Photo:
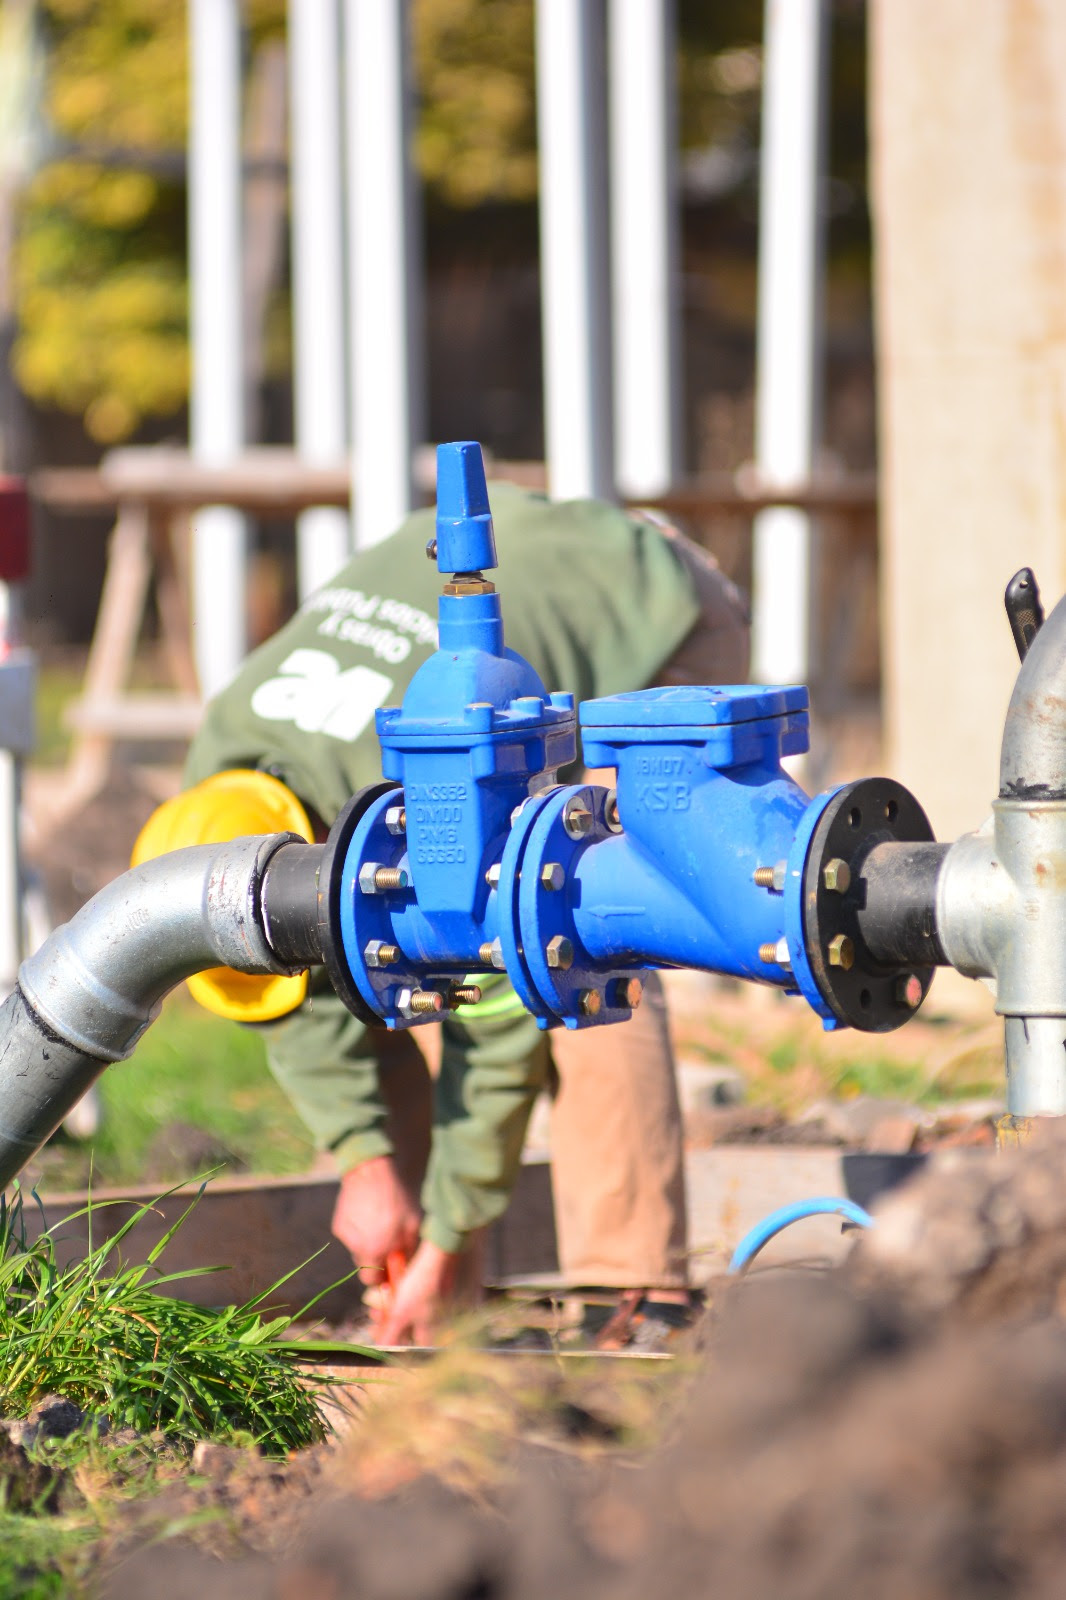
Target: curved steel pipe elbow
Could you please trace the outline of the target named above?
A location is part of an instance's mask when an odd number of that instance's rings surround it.
[[[219,964],[249,973],[292,973],[309,963],[277,955],[266,936],[262,894],[267,865],[281,847],[298,840],[296,835],[279,834],[192,847],[142,863],[104,888],[20,967],[18,986],[0,1009],[0,1188],[7,1184],[45,1141],[108,1063],[126,1058],[157,1014],[165,993],[194,973]]]
[[[1000,797],[1005,800],[1039,801],[1066,800],[1066,597],[1060,600],[1034,638],[1019,671],[1005,721],[1001,748]]]
[[[224,966],[249,973],[290,973],[302,967],[280,959],[268,942],[261,919],[262,884],[270,859],[294,834],[243,837],[221,844],[194,846],[156,858],[126,872],[94,896],[68,923],[58,929],[20,969],[18,983],[30,1006],[53,1032],[91,1055],[113,1062],[127,1057],[158,1012],[163,997],[180,982],[207,967]]]

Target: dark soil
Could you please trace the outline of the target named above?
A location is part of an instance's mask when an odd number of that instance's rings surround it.
[[[706,1325],[703,1361],[660,1445],[642,1461],[586,1463],[563,1451],[515,1445],[509,1471],[489,1495],[468,1496],[426,1477],[374,1500],[355,1492],[360,1430],[326,1461],[322,1476],[271,1502],[269,1530],[245,1518],[225,1561],[186,1541],[132,1555],[112,1574],[102,1593],[113,1600],[244,1597],[377,1600],[538,1599],[645,1600],[650,1595],[766,1600],[1057,1600],[1066,1590],[1066,1148],[1061,1141],[1012,1157],[979,1159],[956,1171],[947,1157],[884,1203],[878,1230],[863,1238],[844,1270],[811,1277],[767,1270],[736,1286]]]

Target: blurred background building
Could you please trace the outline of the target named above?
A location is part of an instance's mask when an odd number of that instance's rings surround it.
[[[976,824],[995,787],[995,752],[1014,669],[999,596],[1013,568],[1031,560],[1052,600],[1066,579],[1061,532],[1066,223],[1066,14],[1051,0],[715,0],[380,0],[169,0],[2,0],[0,14],[0,467],[32,476],[36,566],[24,597],[25,629],[67,693],[97,624],[118,480],[94,469],[116,447],[168,444],[208,465],[297,440],[304,465],[343,474],[355,451],[355,537],[386,530],[406,472],[412,498],[431,492],[418,451],[440,438],[473,437],[528,482],[666,504],[756,596],[758,666],[766,677],[807,677],[815,706],[814,782],[872,768],[885,727],[885,761],[925,800],[942,835]],[[184,696],[185,716],[234,653],[272,630],[347,544],[347,521],[328,503],[293,533],[299,496],[270,492],[261,456],[253,513],[210,511],[212,569],[175,538],[172,571],[152,590],[136,681]],[[402,416],[374,459],[389,493],[375,506],[358,449],[358,415]],[[661,389],[643,422],[625,409],[640,359]],[[242,615],[224,631],[196,619],[237,583]],[[146,752],[173,756],[177,716]],[[635,335],[658,325],[660,368]],[[784,482],[793,506],[756,511]],[[191,606],[194,649],[173,647]],[[227,634],[222,660],[204,649],[206,634]],[[342,360],[377,339],[382,358]]]

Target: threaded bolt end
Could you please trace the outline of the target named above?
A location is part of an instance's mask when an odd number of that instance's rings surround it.
[[[774,886],[774,866],[757,866],[753,874],[753,882],[757,887],[770,889]]]
[[[580,1010],[585,1016],[594,1017],[598,1015],[602,1008],[602,997],[598,990],[582,990],[579,1001]]]
[[[482,999],[482,991],[480,987],[472,984],[466,985],[453,985],[449,992],[447,1003],[449,1010],[453,1010],[465,1005],[476,1005]]]
[[[493,963],[493,943],[490,941],[486,941],[479,945],[478,952],[478,959],[481,964],[491,966]]]
[[[761,963],[771,965],[779,964],[777,954],[778,946],[777,941],[770,941],[760,944],[758,951],[758,958]]]
[[[374,874],[373,882],[375,890],[380,891],[402,889],[408,887],[408,875],[405,869],[398,867],[378,867]]]
[[[419,1015],[438,1012],[444,1008],[444,1000],[442,995],[435,991],[415,991],[410,997],[409,1008],[412,1014]]]
[[[368,942],[364,950],[364,958],[369,966],[377,968],[383,968],[393,965],[399,960],[401,952],[396,944],[373,940]]]

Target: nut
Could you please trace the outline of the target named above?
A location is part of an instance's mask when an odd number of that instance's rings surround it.
[[[550,862],[543,865],[540,872],[540,882],[545,889],[551,891],[558,891],[563,888],[565,881],[565,873],[562,865],[557,862]]]
[[[409,879],[406,869],[395,866],[386,866],[373,862],[366,862],[361,866],[358,876],[358,882],[361,893],[372,894],[394,889],[404,889],[408,887]]]
[[[478,955],[479,960],[483,965],[490,966],[498,970],[505,970],[505,965],[500,938],[489,941],[485,941],[479,946]]]
[[[623,832],[623,825],[620,818],[618,805],[617,792],[614,788],[607,792],[604,804],[604,819],[609,832],[616,834]]]
[[[384,819],[386,827],[391,834],[400,835],[406,832],[406,808],[402,803],[387,807]]]
[[[573,964],[574,956],[574,950],[571,940],[562,935],[555,935],[549,941],[545,950],[545,957],[547,964],[550,968],[562,970],[569,970]]]
[[[568,835],[574,839],[585,837],[591,832],[594,825],[594,816],[582,793],[566,801],[563,811],[563,824]]]
[[[397,998],[397,1008],[404,1017],[409,1018],[419,1015],[434,1014],[443,1010],[445,1004],[443,995],[436,991],[426,991],[404,988],[399,991]]]
[[[602,1006],[602,996],[597,990],[582,990],[579,999],[579,1008],[584,1016],[595,1017],[600,1013]]]
[[[901,974],[895,981],[893,995],[896,1004],[910,1010],[916,1010],[921,1004],[924,997],[923,985],[916,974]]]
[[[367,942],[364,951],[364,958],[368,967],[375,968],[383,968],[388,967],[396,963],[400,956],[400,949],[396,944],[374,939]]]
[[[427,558],[432,561],[437,561],[438,545],[436,537],[428,539],[425,549]]]
[[[500,880],[501,872],[501,863],[498,862],[491,865],[487,870],[485,874],[485,882],[492,888],[497,888]]]
[[[841,894],[847,893],[851,880],[851,872],[848,863],[839,858],[833,858],[823,867],[823,882],[826,890]]]
[[[643,982],[639,979],[634,977],[627,979],[618,979],[614,985],[613,1004],[619,1008],[634,1010],[640,1005],[643,995]]]
[[[480,574],[456,574],[454,578],[445,583],[443,590],[444,595],[454,597],[491,594],[495,592],[495,587],[493,583],[484,579]]]
[[[853,941],[847,935],[837,934],[830,941],[827,947],[827,958],[830,965],[846,970],[850,970],[854,963],[855,953]]]

